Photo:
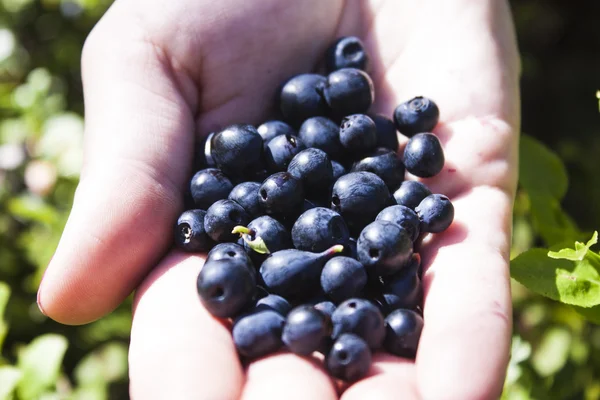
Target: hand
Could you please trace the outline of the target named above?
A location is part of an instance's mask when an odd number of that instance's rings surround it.
[[[511,324],[511,304],[508,268],[512,203],[516,184],[517,144],[519,123],[518,56],[507,2],[498,0],[358,1],[201,1],[117,0],[88,38],[82,59],[86,107],[85,162],[71,215],[58,248],[41,284],[38,301],[45,314],[65,324],[82,324],[101,317],[112,310],[137,287],[130,351],[131,392],[134,398],[279,399],[337,399],[336,387],[319,366],[292,354],[275,355],[241,368],[227,327],[209,315],[201,306],[195,291],[195,282],[203,257],[169,253],[172,226],[182,207],[182,193],[191,173],[193,138],[232,123],[261,123],[272,108],[275,89],[286,77],[312,70],[335,37],[353,34],[363,38],[371,55],[376,97],[375,110],[391,116],[396,105],[418,94],[435,99],[442,113],[436,132],[443,142],[447,163],[441,175],[424,181],[435,191],[452,197],[456,212],[453,227],[426,244],[422,252],[425,268],[425,323],[416,363],[387,355],[376,355],[372,375],[348,388],[341,397],[348,400],[370,398],[485,399],[499,396],[508,359]]]

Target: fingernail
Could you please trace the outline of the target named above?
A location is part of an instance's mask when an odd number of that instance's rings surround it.
[[[41,313],[45,316],[47,316],[47,315],[43,308],[40,300],[41,296],[41,284],[40,287],[37,292],[37,305]]]

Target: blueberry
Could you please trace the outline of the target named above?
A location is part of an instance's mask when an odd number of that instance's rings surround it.
[[[250,218],[242,206],[231,200],[219,200],[212,205],[207,211],[205,218],[205,228],[207,233],[214,241],[221,242],[232,242],[237,240],[237,235],[231,233],[234,227],[240,225],[245,225],[249,222]]]
[[[329,189],[333,182],[333,172],[331,163],[327,154],[322,150],[315,148],[309,148],[298,153],[291,161],[288,167],[288,172],[292,175],[301,180],[307,197],[318,200],[328,197]]]
[[[299,216],[294,225],[291,232],[293,244],[297,249],[315,252],[321,252],[335,245],[341,244],[343,245],[348,241],[349,237],[348,229],[344,220],[338,213],[326,208],[318,207],[308,210]]]
[[[294,125],[299,125],[303,121],[312,117],[326,115],[329,110],[322,94],[325,84],[327,80],[324,76],[316,74],[302,74],[294,77],[287,81],[283,86],[279,95],[280,109],[285,120]]]
[[[305,149],[303,142],[297,137],[293,135],[280,135],[271,140],[266,147],[265,152],[265,159],[268,167],[271,172],[277,172],[286,170],[291,160],[300,152]]]
[[[212,140],[212,156],[216,164],[224,173],[234,175],[243,175],[248,173],[248,169],[257,169],[262,162],[263,148],[263,140],[254,127],[250,125],[232,125],[215,134]]]
[[[292,242],[290,233],[280,222],[269,216],[261,216],[250,222],[247,227],[249,230],[250,239],[254,241],[254,238],[259,237],[263,240],[268,249],[271,253],[282,250],[292,248]],[[247,251],[251,251],[246,242],[245,247]]]
[[[344,68],[356,68],[364,71],[368,69],[369,57],[362,42],[358,37],[352,36],[338,38],[327,50],[325,59],[327,72],[330,72]]]
[[[281,339],[281,335],[285,322],[285,318],[280,314],[272,310],[260,310],[245,316],[237,321],[233,327],[232,335],[234,343],[239,354],[250,359],[255,359],[277,352],[283,345]]]
[[[196,173],[191,180],[190,185],[190,191],[194,201],[195,206],[199,209],[207,210],[215,201],[227,198],[228,195],[234,186],[221,170],[213,168],[207,168]]]
[[[333,72],[328,75],[324,90],[324,96],[327,103],[331,109],[334,115],[341,117],[352,114],[366,113],[374,100],[374,90],[372,81],[368,74],[358,69],[352,68],[344,68]]]
[[[369,274],[379,275],[381,276],[392,275],[404,268],[410,260],[413,253],[413,244],[408,232],[405,229],[394,223],[383,221],[375,221],[363,229],[358,239],[357,245],[358,259],[365,267]]]
[[[339,127],[336,123],[329,119],[324,117],[313,117],[304,121],[299,130],[299,136],[307,148],[315,148],[320,149],[327,153],[331,159],[337,159],[341,154],[343,149],[339,139]]]
[[[283,330],[282,337],[283,342],[291,352],[300,355],[307,356],[320,349],[326,341],[331,331],[331,321],[325,314],[317,310],[313,306],[307,305],[303,305],[295,308],[288,314]]]
[[[258,199],[258,194],[260,186],[260,183],[256,182],[252,182],[244,182],[237,185],[233,188],[229,194],[228,199],[233,201],[242,206],[251,218],[255,218],[261,215],[262,211]]]
[[[206,212],[202,210],[188,210],[181,214],[177,221],[177,224],[175,228],[175,242],[177,247],[187,252],[203,252],[207,251],[212,247],[214,243],[207,234],[204,225],[204,219]]]
[[[357,241],[354,237],[350,237],[344,246],[344,250],[342,253],[343,256],[352,258],[356,260],[358,260],[357,249]]]
[[[332,302],[328,300],[322,300],[317,302],[316,302],[313,307],[330,318],[335,310],[336,309],[336,305]]]
[[[282,121],[275,120],[271,120],[264,123],[257,127],[257,131],[262,138],[265,149],[270,140],[277,136],[284,135],[297,135],[296,131],[289,125]]]
[[[405,309],[397,309],[389,314],[386,319],[386,335],[384,343],[385,349],[392,354],[402,357],[415,359],[417,349],[424,323],[422,317],[414,311]]]
[[[265,213],[280,218],[290,215],[294,216],[298,215],[303,206],[305,196],[303,187],[301,181],[290,174],[286,172],[278,172],[268,177],[262,184],[259,190],[259,202]]]
[[[346,169],[343,165],[336,161],[332,160],[331,162],[333,175],[333,182],[337,181],[339,178],[347,173]]]
[[[377,137],[376,126],[373,120],[368,116],[364,114],[355,114],[346,116],[342,119],[339,132],[341,145],[345,148],[347,154],[355,155],[359,155],[367,153],[375,149],[377,142]]]
[[[216,166],[213,158],[211,152],[211,142],[214,132],[211,132],[201,140],[197,144],[195,152],[195,159],[194,164],[197,169],[201,169],[209,167],[212,168]]]
[[[432,194],[425,184],[417,181],[404,181],[400,186],[394,193],[393,195],[398,205],[403,205],[410,208],[414,210],[420,203],[424,198]]]
[[[321,287],[328,297],[335,302],[338,303],[353,297],[358,296],[367,283],[367,274],[363,265],[358,261],[352,258],[346,257],[335,257],[326,263],[321,274]]]
[[[368,155],[353,165],[352,170],[354,172],[363,171],[372,172],[381,178],[385,183],[390,191],[397,189],[404,179],[405,168],[401,161],[397,156],[395,152],[385,148],[380,148]]]
[[[247,264],[248,265],[252,266],[252,262],[244,249],[244,247],[236,243],[219,243],[209,251],[207,255],[206,262],[213,261],[226,260],[230,260],[239,261]]]
[[[395,205],[386,208],[380,212],[376,218],[379,221],[385,221],[394,223],[405,229],[413,242],[417,239],[420,232],[420,220],[416,213],[411,209],[405,206]]]
[[[377,306],[365,299],[351,298],[340,304],[332,315],[333,330],[332,337],[337,340],[343,333],[352,333],[357,335],[364,339],[371,349],[375,350],[381,346],[385,336],[385,326],[383,316]]]
[[[303,205],[302,209],[302,213],[314,208],[319,207],[315,202],[305,199]]]
[[[431,100],[427,98],[419,96],[397,106],[394,112],[394,121],[398,130],[403,134],[407,136],[411,136],[417,133],[426,132],[430,132],[437,125],[439,118],[439,110],[436,104]]]
[[[386,279],[382,291],[383,296],[390,311],[401,308],[408,309],[413,309],[422,303],[423,295],[422,286],[418,274],[418,263],[414,269],[408,266],[396,274]]]
[[[312,253],[294,249],[282,250],[274,253],[264,261],[260,268],[260,274],[266,288],[269,292],[283,296],[287,298],[302,297],[307,298],[319,288],[319,280],[322,269],[327,260],[342,250],[342,246],[335,246],[321,253]]]
[[[372,173],[363,171],[349,173],[339,178],[333,186],[331,202],[331,208],[342,216],[345,220],[349,228],[352,235],[358,235],[367,224],[374,220],[377,214],[384,208],[392,203],[392,199],[388,189],[384,182],[376,175]]]
[[[403,161],[407,171],[416,176],[421,177],[432,177],[438,174],[443,168],[445,161],[444,153],[439,140],[433,133],[419,133],[412,137],[407,144],[404,151]]]
[[[199,273],[197,281],[197,288],[201,301],[207,310],[214,316],[224,318],[234,317],[249,305],[252,301],[256,292],[256,284],[255,273],[252,266],[240,259],[224,259],[220,260],[211,260],[206,262]]]
[[[256,310],[263,310],[270,309],[276,312],[285,317],[290,312],[292,308],[288,301],[284,298],[280,296],[274,294],[270,294],[258,300],[256,304]]]
[[[447,196],[439,194],[432,194],[422,200],[415,210],[421,222],[421,231],[425,232],[438,233],[444,231],[450,226],[454,218],[454,207],[453,205]]]
[[[339,379],[350,382],[356,381],[366,376],[370,368],[372,356],[367,343],[357,335],[349,334],[343,334],[335,342],[327,356],[325,362],[327,369],[332,376]]]
[[[373,120],[376,126],[377,134],[377,147],[383,147],[391,150],[395,152],[398,150],[399,145],[397,131],[394,123],[392,120],[381,114],[370,114],[371,119]]]

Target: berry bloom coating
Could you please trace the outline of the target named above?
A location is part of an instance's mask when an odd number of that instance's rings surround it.
[[[219,200],[212,205],[207,211],[205,218],[204,225],[207,233],[215,242],[223,242],[227,241],[232,242],[237,240],[237,235],[232,233],[233,227],[240,225],[245,225],[249,222],[250,218],[242,206],[231,200]]]
[[[405,229],[409,234],[413,242],[417,239],[420,232],[420,221],[416,212],[405,206],[395,205],[386,208],[380,212],[376,218],[379,221],[385,221],[394,223]]]
[[[259,190],[259,203],[266,214],[281,217],[291,215],[298,215],[304,203],[304,190],[301,181],[292,175],[286,172],[278,172],[268,177],[262,184]]]
[[[314,252],[320,252],[338,244],[345,244],[349,238],[349,232],[343,218],[336,212],[326,208],[316,207],[305,212],[299,216],[294,225],[291,232],[293,244],[296,249]]]
[[[204,252],[209,250],[214,244],[214,243],[207,234],[204,225],[204,219],[206,212],[202,210],[188,210],[181,214],[181,215],[178,219],[175,229],[175,242],[178,248],[187,252]]]
[[[418,133],[425,132],[431,132],[437,124],[439,119],[439,110],[436,104],[430,99],[423,97],[416,97],[408,101],[397,106],[394,112],[394,121],[398,130],[403,134],[407,136],[411,136]]]
[[[341,154],[343,149],[339,139],[339,127],[336,123],[329,119],[324,117],[314,117],[305,120],[302,124],[299,131],[299,136],[300,138],[307,148],[316,148],[322,150],[328,154],[330,158],[337,159]]]
[[[263,146],[266,148],[270,140],[277,136],[284,135],[297,135],[296,131],[289,125],[282,121],[276,120],[272,120],[264,123],[257,127],[257,131],[263,140]]]
[[[416,176],[421,177],[432,177],[438,174],[443,168],[445,161],[444,153],[439,139],[433,133],[419,133],[412,137],[406,145],[403,156],[403,162],[407,171]]]
[[[331,332],[331,322],[327,315],[317,310],[312,305],[303,305],[295,308],[288,314],[283,331],[282,340],[289,350],[298,355],[307,356],[320,349],[328,338]]]
[[[241,318],[234,325],[232,334],[234,343],[239,354],[250,359],[255,359],[277,352],[283,345],[281,339],[281,335],[285,321],[285,318],[280,314],[272,310],[259,310]]]
[[[356,298],[351,298],[340,304],[332,315],[333,331],[332,336],[335,340],[345,333],[352,333],[357,335],[364,339],[371,349],[376,350],[382,345],[385,335],[385,329],[384,318],[378,307],[369,301],[364,299]]]
[[[331,201],[331,208],[342,216],[345,220],[349,228],[352,235],[358,235],[366,225],[373,221],[378,213],[387,206],[392,204],[393,200],[385,183],[376,175],[370,172],[352,172],[342,176],[336,182],[333,187]]]
[[[376,126],[377,134],[377,147],[381,147],[389,149],[395,152],[398,150],[399,145],[397,131],[394,123],[392,120],[381,114],[370,114],[371,119],[373,120]]]
[[[346,169],[343,165],[336,161],[332,160],[331,163],[333,175],[333,182],[337,181],[339,178],[347,173]]]
[[[328,108],[322,94],[326,83],[326,77],[316,74],[301,74],[292,78],[283,85],[279,96],[280,108],[285,120],[296,126],[300,124],[306,119],[317,116],[322,116],[327,114]]]
[[[385,183],[390,191],[392,191],[398,188],[404,179],[405,168],[401,161],[397,156],[395,152],[385,148],[380,148],[375,151],[353,165],[352,170],[354,172],[363,171],[372,172],[381,178]]]
[[[265,152],[265,159],[268,167],[271,172],[277,172],[286,170],[290,162],[294,157],[298,153],[305,149],[303,142],[297,137],[293,135],[280,135],[271,140],[266,147]]]
[[[216,164],[224,173],[235,176],[240,176],[248,173],[248,169],[257,169],[262,160],[263,150],[263,140],[254,127],[250,125],[239,125],[232,125],[215,134],[212,140],[212,149],[211,154]]]
[[[373,120],[368,116],[364,114],[355,114],[344,117],[342,120],[339,133],[341,143],[348,153],[352,155],[362,155],[374,150],[377,144],[377,135],[376,126]]]
[[[229,259],[207,261],[202,268],[198,276],[197,283],[197,288],[201,301],[207,310],[213,315],[222,318],[228,318],[233,317],[240,313],[246,307],[251,304],[256,292],[256,283],[254,270],[251,265],[240,260]]]
[[[265,287],[270,292],[288,298],[309,298],[319,287],[319,280],[324,264],[332,257],[343,249],[343,246],[335,246],[321,253],[314,253],[293,249],[284,250],[274,253],[264,261],[260,268],[260,274]]]
[[[432,194],[428,187],[424,184],[420,182],[416,181],[404,181],[400,186],[393,194],[394,197],[398,205],[402,205],[410,208],[414,210],[420,203],[424,198]]]
[[[326,295],[332,300],[337,303],[359,295],[367,283],[367,274],[363,265],[358,261],[352,258],[346,257],[335,257],[326,263],[321,274],[320,283],[321,281],[321,287]]]
[[[366,70],[369,62],[369,57],[361,40],[354,36],[348,36],[346,37],[341,37],[332,44],[327,51],[325,60],[327,72],[331,72],[343,68],[354,68],[362,70]]]
[[[397,309],[389,314],[385,320],[386,330],[386,335],[384,343],[384,348],[392,354],[402,357],[415,359],[417,349],[424,323],[422,317],[414,311],[405,309]]]
[[[352,68],[344,68],[333,72],[328,75],[324,91],[324,96],[326,101],[335,116],[341,117],[352,114],[363,114],[367,112],[374,100],[375,95],[372,81],[368,74],[358,69]]]
[[[357,247],[358,259],[365,267],[370,275],[385,276],[395,274],[406,266],[410,260],[413,253],[413,244],[407,230],[394,223],[379,220],[372,223],[365,227],[358,238]]]
[[[233,201],[242,206],[251,218],[255,218],[261,215],[262,211],[258,199],[258,192],[261,184],[257,182],[243,182],[234,187],[229,194],[228,199]]]
[[[421,232],[439,233],[447,229],[451,224],[454,218],[454,209],[453,205],[447,196],[439,194],[433,194],[427,197],[416,207],[416,212],[421,222]]]
[[[199,209],[207,210],[214,202],[222,199],[226,199],[228,195],[233,188],[231,181],[225,176],[221,170],[214,168],[209,168],[199,171],[194,175],[190,182],[190,190],[195,206]]]
[[[370,368],[372,356],[369,348],[366,342],[358,336],[353,334],[342,334],[335,342],[327,356],[325,362],[328,371],[334,377],[349,382],[353,382],[365,377]]]
[[[289,302],[284,298],[280,296],[272,294],[270,294],[258,300],[255,309],[260,310],[270,309],[276,312],[285,317],[290,312],[292,308]]]
[[[288,167],[288,172],[302,181],[306,196],[313,199],[327,198],[329,189],[333,183],[333,173],[331,161],[326,153],[319,149],[311,148],[299,152],[291,161]]]

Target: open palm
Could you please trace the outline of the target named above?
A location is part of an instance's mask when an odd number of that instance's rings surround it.
[[[511,318],[508,266],[512,202],[516,183],[517,131],[519,124],[518,57],[507,3],[495,0],[361,1],[118,0],[87,39],[83,60],[86,113],[85,163],[72,213],[58,248],[41,284],[38,301],[45,314],[63,323],[78,324],[95,320],[112,310],[138,287],[130,350],[131,395],[136,398],[275,399],[383,399],[412,398],[445,399],[485,399],[499,396],[508,358]],[[456,209],[454,225],[421,247],[424,263],[425,323],[416,362],[387,355],[375,355],[371,375],[341,393],[317,362],[281,353],[253,363],[244,370],[238,359],[228,328],[203,309],[194,288],[203,257],[169,252],[172,226],[182,207],[182,194],[191,170],[195,137],[232,123],[261,123],[273,110],[273,96],[279,84],[290,76],[316,69],[327,46],[342,34],[362,37],[372,58],[371,72],[377,92],[374,110],[390,116],[396,104],[420,94],[434,99],[442,112],[436,131],[444,146],[447,165],[437,177],[425,181],[435,192],[450,195]]]

